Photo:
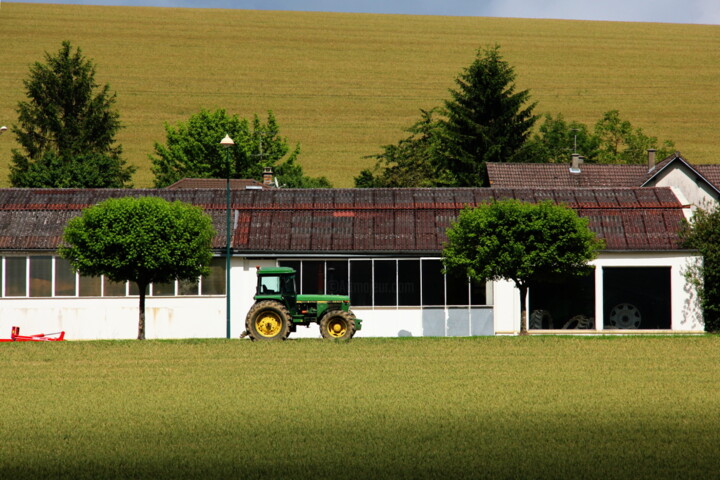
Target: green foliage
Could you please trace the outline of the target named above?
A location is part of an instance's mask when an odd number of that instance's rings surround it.
[[[528,90],[516,92],[514,82],[516,75],[512,66],[501,57],[499,45],[478,51],[475,61],[456,78],[457,90],[451,90],[451,99],[445,102],[445,118],[443,123],[448,144],[448,155],[444,157],[447,169],[456,177],[456,186],[478,186],[487,184],[484,165],[488,162],[502,162],[523,161],[523,147],[537,118],[533,113],[534,103],[527,105],[530,95]]]
[[[156,187],[164,187],[185,178],[226,178],[261,179],[264,167],[274,167],[278,181],[289,187],[301,187],[307,185],[330,187],[329,182],[323,177],[315,179],[305,177],[296,161],[300,151],[299,144],[291,151],[286,138],[279,136],[279,127],[272,112],[268,112],[267,123],[262,123],[256,114],[251,122],[236,115],[229,116],[224,109],[212,112],[205,110],[193,115],[185,122],[180,122],[173,126],[165,124],[166,144],[155,143],[155,156],[150,156]],[[226,151],[219,141],[227,134],[232,138],[235,144]]]
[[[171,202],[155,197],[125,197],[108,200],[84,210],[81,216],[71,219],[64,231],[63,244],[58,250],[60,255],[69,261],[73,269],[84,275],[95,276],[103,275],[116,282],[130,281],[136,283],[140,292],[140,306],[139,339],[144,338],[144,301],[147,287],[151,283],[161,283],[177,280],[193,280],[202,275],[210,273],[207,267],[212,257],[211,242],[215,234],[210,217],[197,207],[180,202]]]
[[[528,160],[535,162],[568,163],[577,141],[576,152],[581,154],[587,163],[619,164],[644,164],[647,160],[647,150],[653,148],[657,150],[657,156],[661,159],[670,155],[674,150],[674,143],[668,139],[659,144],[657,137],[647,136],[641,128],[634,128],[629,121],[621,119],[618,110],[611,110],[604,113],[601,119],[596,122],[592,131],[585,125],[575,121],[567,122],[560,113],[557,117],[547,114],[544,122],[528,143]]]
[[[697,208],[690,221],[686,226],[681,235],[684,247],[698,250],[702,257],[702,262],[688,266],[685,273],[686,277],[695,288],[702,307],[705,330],[709,332],[720,332],[720,210],[717,206],[707,209]]]
[[[575,121],[567,122],[561,113],[554,117],[547,113],[538,130],[528,142],[528,161],[540,163],[569,163],[572,153],[579,151],[588,163],[598,156],[599,140],[589,130],[587,126]]]
[[[406,131],[412,135],[399,141],[397,145],[383,145],[384,152],[373,157],[377,159],[374,171],[367,169],[361,171],[359,176],[355,178],[355,186],[361,188],[378,188],[429,187],[446,186],[453,183],[452,175],[441,166],[439,160],[445,156],[444,130],[442,123],[433,117],[437,109],[427,110],[421,110],[421,119]]]
[[[457,220],[447,231],[448,241],[443,251],[443,261],[447,270],[465,273],[472,278],[482,282],[500,280],[513,281],[521,293],[522,309],[521,332],[526,330],[525,300],[528,287],[533,283],[559,277],[580,276],[588,273],[588,262],[594,258],[603,244],[587,226],[587,220],[579,217],[572,209],[546,201],[535,205],[510,199],[465,209],[460,214]]]
[[[395,144],[383,146],[384,152],[376,156],[375,172],[364,169],[354,181],[357,187],[391,187],[482,186],[486,184],[486,162],[525,161],[525,143],[536,120],[533,110],[536,104],[525,105],[529,99],[529,90],[515,92],[515,73],[513,67],[503,59],[498,45],[477,51],[475,61],[456,78],[457,90],[450,90],[451,100],[446,100],[442,109],[421,110],[421,119],[407,130],[411,135]],[[442,118],[432,118],[437,112]]]
[[[119,114],[113,109],[117,95],[110,93],[108,84],[101,87],[95,81],[95,67],[92,61],[85,58],[78,47],[74,52],[70,42],[65,41],[56,55],[45,54],[46,64],[36,62],[30,69],[30,77],[23,82],[28,100],[19,102],[17,111],[19,123],[12,128],[23,151],[14,148],[10,177],[11,184],[15,187],[127,187],[135,168],[127,165],[121,158],[121,147],[115,144],[115,135],[120,127]]]

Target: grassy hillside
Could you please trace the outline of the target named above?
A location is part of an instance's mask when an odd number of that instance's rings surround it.
[[[556,337],[496,337],[416,339],[356,339],[348,343],[302,339],[270,344],[231,340],[30,343],[2,344],[0,423],[0,478],[7,479],[365,479],[522,479],[647,480],[716,478],[719,470],[720,410],[717,406],[719,347],[718,336],[648,338],[630,337],[606,338]]]
[[[506,59],[517,68],[519,88],[530,88],[538,112],[563,113],[566,118],[594,123],[603,112],[617,107],[623,116],[652,135],[675,140],[677,148],[690,160],[701,164],[720,161],[720,87],[720,26],[508,19],[129,7],[106,7],[4,3],[0,12],[0,66],[0,124],[14,124],[16,103],[24,98],[22,83],[32,62],[42,60],[44,52],[56,52],[62,40],[69,40],[97,63],[99,82],[109,83],[118,95],[118,106],[125,128],[119,136],[129,162],[140,167],[135,179],[136,186],[152,185],[148,157],[155,141],[164,141],[163,123],[181,121],[202,108],[222,108],[245,117],[273,110],[285,136],[302,146],[301,162],[309,175],[327,175],[336,186],[352,186],[352,176],[374,162],[364,157],[378,152],[381,145],[395,142],[404,135],[402,130],[418,119],[418,109],[440,105],[458,72],[472,61],[476,48],[498,42]],[[14,140],[9,133],[0,138],[0,186],[7,186],[8,165]]]

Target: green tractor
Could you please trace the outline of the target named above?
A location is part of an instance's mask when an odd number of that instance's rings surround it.
[[[285,340],[299,325],[308,326],[312,323],[319,323],[320,331],[323,338],[336,339],[351,339],[356,331],[361,329],[361,320],[357,319],[351,311],[349,297],[338,295],[297,295],[295,286],[296,270],[286,267],[276,267],[272,268],[257,268],[257,286],[254,305],[250,309],[246,318],[246,330],[244,334],[255,340]]]

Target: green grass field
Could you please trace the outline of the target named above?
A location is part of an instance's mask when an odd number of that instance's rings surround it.
[[[337,187],[347,187],[360,170],[373,164],[366,156],[380,152],[380,145],[395,142],[406,135],[401,131],[418,119],[418,109],[441,105],[460,70],[470,64],[478,47],[500,43],[504,57],[516,68],[519,88],[530,88],[537,112],[562,113],[568,118],[592,124],[607,110],[619,109],[623,117],[653,136],[672,139],[685,157],[696,163],[720,162],[720,88],[720,26],[479,18],[131,7],[106,7],[4,3],[0,11],[0,68],[0,124],[15,124],[17,103],[24,99],[23,82],[32,63],[43,60],[44,52],[57,52],[62,40],[70,40],[97,63],[99,82],[109,83],[118,96],[118,108],[125,126],[118,138],[130,163],[139,166],[134,185],[144,187],[153,184],[147,156],[153,152],[153,142],[165,140],[163,123],[183,121],[202,108],[222,108],[245,117],[273,110],[288,141],[302,144],[301,163],[309,175],[326,175]],[[0,186],[6,186],[13,136],[9,133],[0,138]]]
[[[356,339],[348,344],[298,339],[272,345],[233,340],[28,343],[0,344],[0,386],[0,478],[113,479],[240,478],[244,479],[311,478],[521,478],[648,479],[713,478],[720,469],[720,410],[718,406],[720,337],[566,337],[419,339]]]

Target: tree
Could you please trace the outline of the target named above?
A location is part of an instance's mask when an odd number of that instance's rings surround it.
[[[530,95],[528,90],[516,92],[514,82],[516,75],[512,66],[501,57],[499,45],[478,52],[475,61],[456,78],[457,90],[450,90],[452,99],[445,101],[445,118],[443,123],[448,143],[448,154],[445,158],[447,168],[456,178],[456,186],[477,186],[486,184],[485,163],[490,162],[502,162],[523,161],[523,148],[537,117],[533,113],[534,103],[526,105]]]
[[[129,187],[135,167],[127,166],[121,156],[121,146],[115,144],[115,135],[121,126],[118,113],[113,108],[116,101],[116,93],[110,93],[109,85],[99,86],[95,80],[95,64],[83,56],[80,48],[73,50],[70,42],[64,41],[56,55],[45,54],[46,64],[36,62],[30,69],[30,77],[23,82],[29,100],[18,102],[19,125],[14,125],[12,129],[23,151],[14,148],[10,173],[10,182],[15,187],[73,187],[77,188],[96,187]]]
[[[610,163],[641,164],[647,162],[647,149],[657,148],[657,155],[662,159],[673,152],[674,146],[672,141],[665,140],[662,145],[658,145],[658,137],[646,136],[641,128],[633,128],[629,121],[620,119],[619,110],[610,110],[604,114],[602,118],[595,124],[595,135],[598,139],[600,146],[596,163]]]
[[[212,257],[211,242],[215,234],[210,217],[197,207],[176,201],[171,203],[156,197],[127,197],[107,200],[83,211],[82,215],[70,220],[64,231],[63,244],[59,249],[59,254],[70,262],[71,266],[82,275],[95,276],[104,275],[112,281],[121,282],[130,281],[136,284],[140,293],[138,339],[145,339],[145,299],[148,287],[152,283],[163,283],[175,280],[193,280],[210,273],[207,267]]]
[[[604,113],[601,119],[597,121],[592,130],[587,126],[576,121],[566,122],[561,113],[554,117],[546,113],[544,121],[527,145],[527,161],[557,163],[568,163],[573,150],[582,155],[586,163],[621,164],[642,164],[647,162],[647,150],[653,148],[657,149],[657,156],[664,159],[674,151],[674,142],[666,140],[659,144],[657,137],[646,135],[641,128],[634,128],[629,121],[621,119],[617,110],[611,110]]]
[[[261,179],[264,167],[273,167],[280,182],[289,187],[331,187],[326,177],[314,178],[306,177],[297,161],[300,151],[299,144],[291,152],[286,138],[279,136],[279,127],[272,112],[268,112],[267,123],[262,123],[256,114],[252,123],[235,115],[229,116],[225,110],[220,109],[213,112],[203,110],[193,115],[185,122],[180,122],[173,126],[166,124],[166,144],[155,143],[155,156],[150,156],[156,187],[164,187],[184,178],[237,178],[250,178]],[[218,143],[227,134],[234,140],[235,146],[230,148],[230,165],[226,159],[227,151]]]
[[[534,205],[514,200],[504,200],[462,210],[457,220],[447,231],[448,241],[443,251],[443,261],[447,270],[465,273],[471,278],[482,282],[500,280],[513,281],[520,292],[521,308],[521,333],[527,333],[527,318],[526,303],[528,288],[532,283],[559,277],[578,276],[588,273],[588,262],[595,257],[602,244],[588,228],[586,219],[579,218],[572,209],[546,201]]]
[[[454,183],[452,175],[446,171],[439,161],[444,155],[443,129],[441,123],[433,117],[438,109],[421,110],[421,119],[406,131],[412,135],[399,141],[397,145],[383,145],[384,152],[375,156],[376,160],[374,171],[368,169],[361,171],[360,175],[354,179],[356,187],[373,188],[393,188],[446,186]]]
[[[703,311],[704,326],[707,332],[720,332],[720,209],[716,206],[708,209],[699,208],[695,210],[690,221],[685,227],[681,234],[682,244],[685,248],[696,249],[703,256],[702,261],[694,265],[690,265],[685,273],[686,277],[695,288]]]
[[[567,122],[561,113],[555,117],[546,113],[543,123],[528,142],[527,155],[526,161],[538,163],[569,163],[572,153],[581,153],[587,162],[593,162],[598,155],[599,141],[597,137],[591,133],[587,126],[575,121]]]

